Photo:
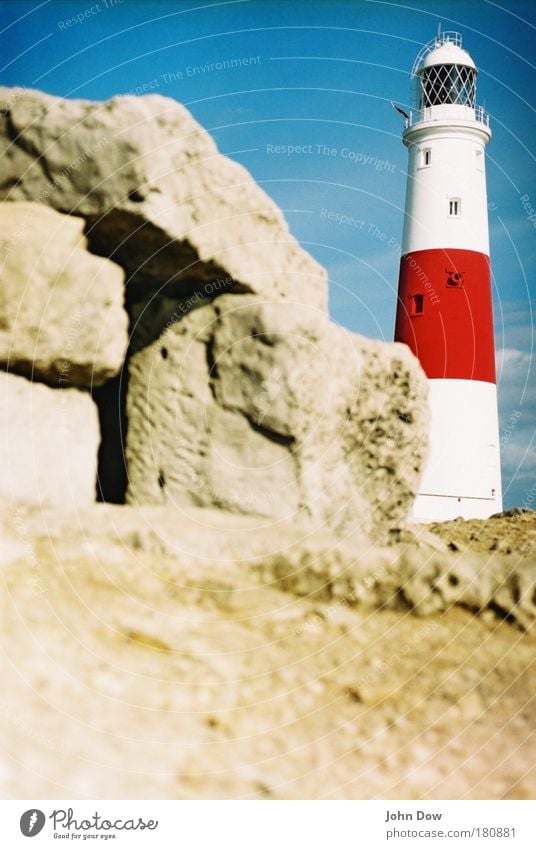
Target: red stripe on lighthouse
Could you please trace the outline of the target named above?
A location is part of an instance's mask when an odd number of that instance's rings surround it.
[[[401,258],[395,334],[395,341],[406,343],[418,358],[428,378],[470,379],[495,383],[495,367],[492,306],[489,257],[479,252],[459,249],[429,249],[406,254]]]

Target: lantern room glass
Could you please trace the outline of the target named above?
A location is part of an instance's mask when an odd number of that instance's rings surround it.
[[[462,65],[448,64],[427,67],[420,75],[420,108],[446,104],[456,104],[474,108],[476,92],[476,70]]]

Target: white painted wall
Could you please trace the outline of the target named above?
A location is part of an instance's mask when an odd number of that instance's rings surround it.
[[[441,105],[427,108],[417,115],[417,121],[406,128],[403,139],[409,151],[408,174],[402,254],[433,249],[461,249],[479,252],[489,256],[489,243],[485,165],[485,147],[492,135],[482,114],[468,107]],[[430,381],[431,432],[429,457],[411,517],[418,521],[446,520],[462,516],[469,518],[485,518],[502,509],[497,397],[495,384],[475,380],[439,379]],[[449,201],[456,199],[461,203],[460,216],[450,215]],[[430,150],[430,162],[426,165],[424,151]]]
[[[404,142],[409,148],[408,176],[402,254],[433,248],[457,248],[476,251],[489,255],[489,244],[485,171],[485,146],[490,137],[489,128],[476,121],[452,120],[452,127],[438,118],[433,121],[425,121],[408,128],[404,133]],[[449,199],[460,198],[462,214],[458,217],[449,216]],[[456,105],[428,108],[427,113],[438,111],[442,116],[447,109],[460,110]],[[427,148],[431,153],[431,165],[424,165],[424,152]]]
[[[445,379],[429,380],[431,418],[429,458],[425,469],[412,515],[416,521],[444,520],[463,516],[467,518],[485,518],[502,509],[497,393],[495,384],[480,381]]]

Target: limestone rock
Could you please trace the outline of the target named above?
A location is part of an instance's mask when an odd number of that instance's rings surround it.
[[[272,298],[285,297],[326,309],[327,290],[326,273],[290,235],[283,214],[240,165],[219,154],[213,140],[180,103],[158,95],[117,97],[106,102],[65,100],[36,91],[1,88],[0,93],[0,155],[3,162],[0,199],[33,200],[86,219],[91,250],[114,259],[126,269],[129,280],[129,300],[138,301],[155,292],[180,300],[196,294],[211,297],[225,290],[256,292]]]
[[[426,449],[427,406],[425,377],[407,348],[367,340],[333,325],[322,312],[309,307],[290,311],[283,301],[271,302],[248,296],[225,295],[212,304],[200,307],[167,328],[156,341],[134,354],[131,360],[127,407],[128,427],[126,454],[129,472],[129,501],[157,503],[180,501],[279,519],[294,519],[347,532],[354,529],[370,534],[402,520],[414,498]]]
[[[128,341],[127,331],[128,317],[123,308],[124,290],[124,271],[110,260],[91,255],[85,248],[86,241],[83,236],[84,221],[80,218],[63,215],[43,205],[34,203],[5,203],[0,206],[0,364],[9,370],[57,385],[97,385],[117,374],[123,362]]]
[[[522,508],[514,508],[513,510],[493,516],[486,520],[480,520],[474,519],[467,521],[459,519],[429,525],[430,530],[444,541],[452,551],[463,551],[468,550],[482,552],[499,552],[505,554],[521,554],[534,556],[536,549],[536,529],[534,521],[535,511]]]
[[[365,545],[357,536],[328,544],[329,534],[309,534],[290,543],[285,525],[280,523],[274,527],[274,536],[278,541],[278,550],[256,550],[254,566],[265,583],[276,581],[279,587],[293,594],[346,607],[366,606],[384,609],[410,610],[418,616],[430,617],[458,605],[477,613],[487,612],[493,618],[504,618],[525,632],[533,631],[536,624],[536,572],[533,553],[520,549],[517,555],[506,556],[499,554],[485,555],[471,551],[456,553],[430,539],[434,534],[408,533],[408,541],[387,546]],[[525,529],[510,526],[510,535],[523,537],[523,531],[536,532],[534,513],[526,523]],[[253,549],[244,540],[242,551],[253,554]],[[263,528],[259,527],[256,534],[262,537]]]
[[[534,656],[534,639],[501,620],[490,621],[458,606],[420,620],[403,609],[372,610],[354,597],[320,592],[321,575],[330,576],[333,591],[352,580],[370,592],[402,554],[395,545],[388,552],[342,544],[335,536],[283,522],[266,524],[253,517],[175,507],[91,505],[76,513],[23,507],[6,511],[2,536],[9,546],[0,549],[0,640],[9,649],[0,655],[2,751],[0,755],[0,786],[3,798],[68,799],[408,798],[421,799],[535,798],[534,752],[525,744],[533,731],[533,716],[527,706]],[[420,560],[425,563],[431,553],[423,548]]]
[[[97,453],[99,442],[99,429],[97,409],[89,394],[75,389],[54,390],[42,384],[31,382],[22,377],[0,372],[0,408],[2,412],[0,420],[0,499],[77,507],[95,501]]]

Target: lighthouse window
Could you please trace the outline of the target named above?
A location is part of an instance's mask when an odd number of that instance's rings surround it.
[[[421,78],[421,108],[435,105],[452,104],[465,105],[473,108],[475,103],[476,83],[476,70],[462,65],[453,65],[445,64],[432,66],[425,70]]]
[[[453,217],[461,215],[461,199],[449,199],[449,216]]]
[[[431,163],[432,152],[431,149],[424,149],[422,152],[422,166],[429,166]]]
[[[414,316],[423,314],[424,310],[424,294],[416,294],[411,297],[411,315]]]

